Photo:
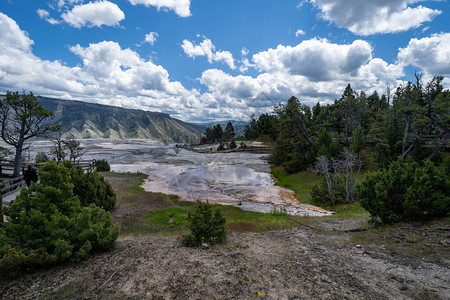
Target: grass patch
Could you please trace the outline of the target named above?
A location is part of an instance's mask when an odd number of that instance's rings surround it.
[[[170,207],[150,212],[146,217],[147,221],[151,224],[162,226],[178,227],[179,226],[188,226],[187,218],[188,212],[188,207]]]
[[[220,205],[213,205],[213,209],[220,209],[227,221],[226,224],[226,229],[243,232],[263,232],[273,230],[283,229],[297,226],[294,222],[288,220],[287,215],[281,212],[276,212],[267,214],[256,212],[245,211],[237,207]],[[149,225],[154,226],[158,226],[163,234],[167,233],[172,234],[177,234],[188,225],[187,218],[188,213],[193,205],[191,202],[180,202],[183,206],[172,207],[160,209],[149,213],[146,218]]]
[[[370,215],[368,211],[361,207],[359,203],[353,203],[349,204],[340,204],[330,207],[325,208],[328,209],[336,213],[330,216],[320,217],[321,218],[329,219],[332,220],[337,219],[335,220],[344,219],[365,219],[369,220],[370,219]]]
[[[299,172],[294,174],[289,174],[284,171],[283,167],[279,166],[271,166],[271,173],[277,180],[276,185],[285,187],[295,192],[295,195],[301,203],[313,204],[311,198],[311,188],[315,185],[321,182],[321,177],[311,171],[305,170]]]

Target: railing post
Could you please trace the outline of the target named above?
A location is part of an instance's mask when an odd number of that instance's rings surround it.
[[[2,212],[3,208],[3,198],[0,192],[0,228],[4,227],[3,226],[3,210]]]

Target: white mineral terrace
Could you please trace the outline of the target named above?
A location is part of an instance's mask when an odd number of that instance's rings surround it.
[[[110,163],[113,172],[140,172],[148,175],[148,179],[141,186],[147,191],[179,195],[181,200],[190,201],[199,200],[219,204],[236,206],[248,211],[270,212],[276,209],[286,209],[287,213],[293,215],[323,216],[333,214],[323,209],[310,205],[299,203],[291,190],[274,185],[274,180],[270,174],[270,169],[267,161],[268,155],[243,152],[219,153],[198,153],[183,149],[176,155],[172,145],[164,145],[151,140],[82,140],[85,153],[82,160],[105,159]],[[37,151],[43,151],[52,144],[48,142],[33,143],[35,151],[29,155],[34,156]]]

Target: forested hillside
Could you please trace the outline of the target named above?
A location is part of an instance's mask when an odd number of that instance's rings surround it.
[[[444,89],[442,83],[443,77],[434,77],[429,83],[423,83],[419,75],[417,81],[405,83],[386,95],[380,95],[375,92],[370,95],[353,90],[349,83],[340,98],[328,105],[316,104],[312,109],[293,96],[286,103],[275,107],[273,114],[265,114],[256,119],[252,117],[245,129],[245,138],[250,139],[268,138],[275,142],[276,148],[273,162],[278,165],[283,165],[288,172],[293,173],[313,165],[319,156],[336,157],[346,148],[359,156],[365,148],[365,153],[381,166],[386,166],[399,157],[410,155],[417,161],[432,160],[439,161],[449,144],[448,140],[450,127],[450,92]]]

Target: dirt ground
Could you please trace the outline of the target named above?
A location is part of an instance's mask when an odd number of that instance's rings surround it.
[[[358,232],[346,232],[342,230],[363,226],[360,219],[332,219],[309,222],[311,228],[304,225],[287,229],[262,233],[229,232],[227,242],[219,245],[190,248],[182,246],[179,238],[154,234],[152,228],[143,229],[138,237],[125,232],[136,232],[134,221],[153,209],[170,205],[170,201],[161,196],[149,198],[141,190],[127,190],[139,177],[128,179],[111,175],[108,179],[116,189],[120,201],[112,212],[114,219],[122,224],[124,228],[115,248],[112,252],[94,254],[87,260],[77,264],[69,264],[57,266],[27,274],[15,279],[0,278],[0,299],[7,299],[450,299],[450,246],[449,219],[437,223],[419,224],[407,224]]]
[[[259,298],[278,299],[450,299],[450,274],[447,258],[441,263],[418,261],[412,264],[407,261],[403,262],[398,257],[382,253],[375,254],[350,241],[354,233],[328,232],[300,227],[264,233],[230,233],[226,244],[200,248],[185,248],[177,238],[152,235],[140,237],[121,237],[114,251],[94,255],[88,260],[76,265],[64,265],[26,275],[14,280],[2,279],[0,294],[2,299],[209,299],[255,299]]]

